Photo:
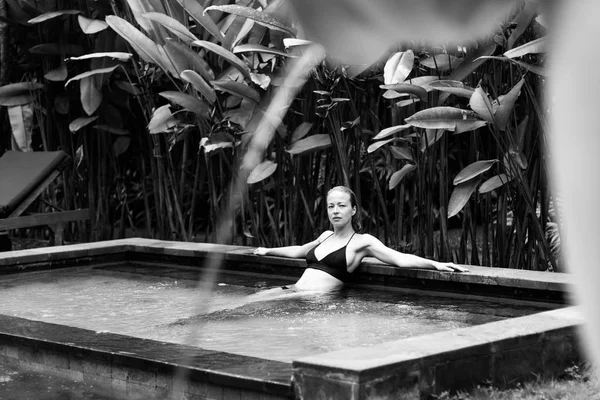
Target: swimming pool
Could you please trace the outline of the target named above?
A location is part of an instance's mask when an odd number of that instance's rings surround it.
[[[33,285],[28,297],[44,294],[39,282],[72,295],[32,301],[25,295],[0,313],[0,361],[60,375],[78,381],[101,382],[112,398],[191,398],[306,399],[323,398],[342,399],[392,398],[408,393],[417,398],[486,381],[496,384],[543,373],[557,373],[581,358],[576,331],[583,321],[576,307],[568,307],[571,281],[568,275],[472,267],[470,274],[447,274],[431,271],[393,268],[368,259],[361,267],[351,288],[334,299],[324,298],[247,301],[268,286],[292,283],[304,269],[303,261],[250,255],[251,249],[245,247],[135,239],[123,240],[0,254],[1,292],[16,289],[22,282]],[[215,294],[208,305],[197,283],[198,275],[215,275],[214,264],[224,261],[215,284]],[[329,340],[332,332],[350,333],[343,341],[317,342],[296,348],[296,341],[322,329]],[[53,307],[71,296],[81,296],[75,304],[88,303],[80,315]],[[406,334],[398,330],[407,315],[424,317],[425,322]],[[219,346],[210,347],[209,324],[237,333],[237,340],[220,333],[211,340]],[[273,354],[262,353],[282,332],[288,335]],[[92,287],[110,288],[93,300]],[[125,326],[122,319],[137,319],[143,325]],[[75,316],[76,327],[61,318]],[[313,312],[314,324],[301,318]],[[199,297],[185,305],[190,293]],[[126,291],[133,294],[119,298],[118,293]],[[149,309],[131,307],[138,302]],[[285,356],[281,348],[295,350]],[[197,309],[199,298],[204,309]],[[137,301],[131,301],[137,289]],[[85,282],[90,276],[95,283]]]
[[[146,267],[120,265],[75,271],[69,269],[33,274],[22,274],[0,281],[0,314],[104,332],[195,346],[207,349],[287,362],[306,356],[354,347],[368,347],[379,343],[452,329],[467,327],[535,313],[547,309],[533,306],[519,306],[479,300],[461,299],[356,287],[325,294],[264,289],[284,284],[281,280],[249,273],[221,273],[212,288],[209,301],[199,304],[198,271],[171,267]]]

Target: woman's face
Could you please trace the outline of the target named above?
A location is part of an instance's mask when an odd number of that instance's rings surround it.
[[[352,217],[356,212],[356,207],[352,207],[350,194],[337,190],[333,190],[327,197],[327,207],[328,217],[332,225],[336,228],[340,228],[351,223]]]

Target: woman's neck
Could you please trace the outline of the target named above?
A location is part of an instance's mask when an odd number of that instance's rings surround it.
[[[353,228],[350,224],[342,228],[339,228],[335,229],[334,227],[334,235],[332,236],[339,238],[344,238],[348,237],[354,233],[356,233],[355,232]]]

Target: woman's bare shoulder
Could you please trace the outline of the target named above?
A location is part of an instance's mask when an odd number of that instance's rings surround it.
[[[329,230],[325,230],[327,231],[322,232],[316,240],[320,243],[321,242],[333,234],[333,231]]]

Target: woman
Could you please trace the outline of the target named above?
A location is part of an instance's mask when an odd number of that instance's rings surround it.
[[[293,258],[306,258],[308,266],[304,273],[293,287],[299,290],[327,290],[340,288],[366,256],[374,257],[385,263],[400,267],[422,268],[453,272],[467,272],[467,269],[451,263],[443,263],[396,251],[386,246],[374,236],[367,234],[357,234],[359,227],[356,216],[357,208],[356,196],[348,187],[338,186],[331,189],[327,195],[327,207],[328,217],[333,227],[333,231],[325,231],[315,240],[300,246],[291,246],[275,248],[266,248],[260,247],[254,250],[254,254],[261,255],[268,255]]]

